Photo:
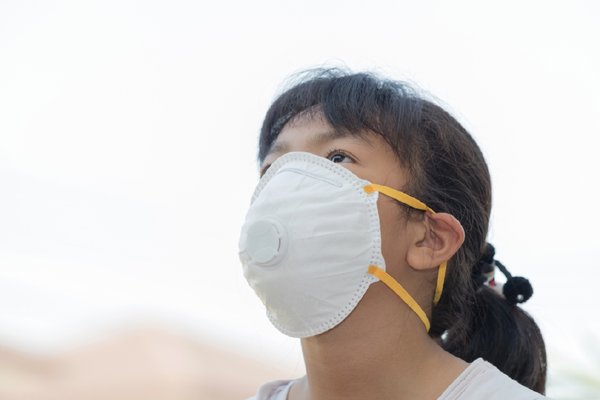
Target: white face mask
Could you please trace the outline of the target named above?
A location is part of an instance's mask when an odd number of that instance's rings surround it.
[[[326,159],[309,153],[293,152],[280,157],[270,167],[257,186],[240,236],[239,253],[246,279],[265,305],[269,319],[284,334],[294,337],[314,336],[333,328],[344,320],[358,304],[371,283],[381,280],[405,301],[429,329],[429,321],[421,308],[399,283],[387,273],[381,249],[381,238],[377,199],[380,192],[417,209],[434,212],[419,201],[401,192],[360,179],[347,169]],[[445,271],[445,263],[440,266],[434,304],[438,301],[441,293]]]

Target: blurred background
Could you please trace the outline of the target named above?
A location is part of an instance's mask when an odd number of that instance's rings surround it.
[[[301,376],[304,370],[299,343],[277,332],[266,319],[262,305],[244,281],[237,255],[238,233],[257,179],[256,141],[263,114],[289,75],[315,66],[345,66],[407,80],[434,94],[472,132],[488,159],[494,186],[494,205],[490,236],[498,257],[514,274],[530,278],[536,293],[524,307],[539,321],[549,350],[549,396],[558,399],[600,399],[600,314],[596,297],[600,264],[599,199],[600,69],[600,3],[593,1],[285,1],[162,1],[0,0],[0,399],[138,399],[231,399],[249,397],[263,381]]]

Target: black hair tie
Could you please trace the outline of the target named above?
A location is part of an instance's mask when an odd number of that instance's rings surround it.
[[[472,271],[472,278],[477,288],[479,288],[486,284],[493,282],[495,269],[494,262],[495,248],[490,244],[486,242],[486,246],[482,255],[475,266]]]
[[[528,279],[518,276],[513,277],[504,265],[496,259],[495,264],[506,277],[507,280],[502,289],[502,291],[507,301],[511,304],[523,303],[531,297],[533,293],[533,289]]]
[[[476,285],[480,287],[487,283],[491,287],[499,289],[494,279],[494,270],[496,266],[504,275],[507,279],[506,283],[502,286],[502,293],[509,304],[514,305],[518,303],[523,303],[529,299],[533,293],[533,289],[528,279],[518,276],[513,276],[503,264],[494,258],[495,254],[495,248],[488,242],[482,256],[478,262],[473,272]]]

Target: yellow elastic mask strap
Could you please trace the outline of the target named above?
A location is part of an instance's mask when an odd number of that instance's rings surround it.
[[[409,293],[390,275],[379,267],[372,265],[370,265],[368,269],[368,273],[380,279],[385,284],[404,301],[421,320],[425,326],[427,332],[429,332],[430,327],[430,323],[424,311]]]
[[[381,193],[413,208],[418,210],[427,211],[435,214],[435,211],[419,200],[405,193],[383,185],[373,184],[372,183],[365,186],[364,187],[365,192],[372,193],[376,191]],[[433,305],[437,305],[441,297],[443,289],[446,271],[447,263],[446,261],[439,266],[438,271],[436,287],[433,301]]]
[[[424,211],[435,213],[432,209],[419,200],[405,193],[389,187],[381,185],[375,184],[369,184],[364,187],[365,192],[372,193],[376,191],[381,193],[411,207],[412,208]]]
[[[441,297],[443,289],[446,271],[447,265],[447,261],[444,261],[439,267],[438,271],[436,288],[435,291],[433,302],[434,305],[437,305]]]

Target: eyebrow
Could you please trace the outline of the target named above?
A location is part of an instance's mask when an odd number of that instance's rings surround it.
[[[334,130],[327,130],[313,135],[310,141],[310,146],[320,146],[328,142],[344,137],[355,136],[346,131]],[[276,140],[271,147],[265,156],[265,158],[271,154],[284,153],[288,152],[290,147],[287,142],[279,142]]]

